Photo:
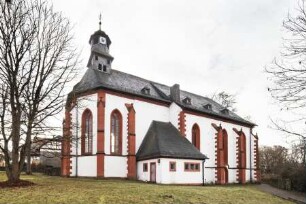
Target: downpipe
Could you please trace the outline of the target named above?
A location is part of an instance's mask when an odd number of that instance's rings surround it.
[[[250,164],[249,162],[250,168],[250,183],[254,182],[253,181],[253,179],[252,172],[253,174],[252,167],[252,129],[254,128],[250,128],[250,135],[249,133],[250,137],[250,143],[249,141],[250,145],[249,151],[250,153],[250,162],[249,160]]]
[[[205,184],[205,176],[204,172],[205,168],[204,169],[205,158],[202,162],[202,186],[206,185]]]

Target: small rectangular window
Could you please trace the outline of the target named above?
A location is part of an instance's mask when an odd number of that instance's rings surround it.
[[[199,168],[199,164],[197,164],[199,163],[195,164],[195,170],[197,170],[198,172]]]
[[[108,66],[109,64],[110,66],[111,61],[109,58],[107,61]]]
[[[170,162],[169,165],[169,170],[175,172],[176,170],[176,162]]]
[[[143,163],[143,172],[147,172],[148,170],[148,164],[147,163]]]
[[[190,168],[191,170],[195,170],[195,164],[190,164]]]
[[[98,56],[96,54],[95,56],[95,60],[98,60]]]
[[[197,172],[200,171],[200,163],[195,163],[185,162],[184,166],[184,170],[187,171]]]
[[[103,71],[106,72],[107,70],[107,66],[105,65],[103,65]]]
[[[98,64],[98,68],[101,72],[102,68],[102,64]]]
[[[185,163],[185,170],[189,170],[189,163]]]

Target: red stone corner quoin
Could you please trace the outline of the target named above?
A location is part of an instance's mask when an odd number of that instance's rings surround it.
[[[182,136],[186,137],[186,116],[184,111],[181,111],[178,115],[178,124],[179,130],[182,135]]]
[[[104,148],[105,134],[105,109],[105,92],[101,91],[98,92],[97,112],[98,113],[97,116],[97,177],[104,177],[104,166],[105,152]]]
[[[128,172],[127,177],[130,179],[136,179],[136,161],[135,148],[136,150],[135,139],[136,135],[135,130],[135,117],[136,113],[132,103],[130,104],[126,103],[125,105],[128,111],[128,125],[127,123],[128,137],[127,139],[128,143],[128,149],[127,168]]]
[[[261,177],[259,165],[259,155],[258,140],[259,139],[257,135],[253,135],[254,137],[254,158],[255,174],[255,181],[257,182],[261,182]]]
[[[71,116],[69,111],[67,109],[65,112],[65,119],[63,125],[63,134],[62,149],[61,166],[62,166],[61,171],[61,175],[64,176],[70,176],[70,168],[71,170],[70,163],[70,149],[71,131]]]

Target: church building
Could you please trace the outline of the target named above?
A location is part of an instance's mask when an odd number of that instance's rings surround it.
[[[91,53],[87,65],[87,71],[68,96],[65,108],[65,117],[63,125],[63,140],[62,145],[61,172],[62,176],[73,177],[116,178],[125,178],[163,184],[180,184],[195,185],[258,182],[260,178],[258,159],[258,137],[251,132],[255,124],[244,119],[209,98],[182,90],[178,84],[169,86],[113,69],[112,64],[114,58],[110,53],[111,40],[105,32],[100,29],[90,36],[89,43],[91,47]]]

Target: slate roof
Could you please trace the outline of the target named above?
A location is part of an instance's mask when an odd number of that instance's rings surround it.
[[[136,155],[136,160],[143,160],[157,158],[171,158],[190,159],[203,160],[208,158],[204,155],[193,145],[184,137],[180,133],[170,122],[166,123],[167,122],[152,121],[148,131],[145,136],[139,149]]]
[[[75,93],[81,93],[86,91],[95,89],[104,88],[135,95],[142,97],[156,100],[168,103],[172,103],[170,96],[170,86],[165,85],[148,80],[129,74],[122,72],[117,70],[111,69],[110,73],[105,73],[95,69],[88,68],[81,81],[74,86],[73,90],[70,94],[70,96]],[[255,124],[244,119],[239,116],[233,112],[229,111],[229,113],[225,114],[221,111],[225,108],[213,100],[206,97],[200,96],[186,91],[180,90],[180,103],[176,102],[180,107],[190,110],[199,112],[218,117],[223,119],[227,119],[251,127],[255,126]],[[148,87],[151,90],[149,95],[144,94],[142,90],[144,87]],[[182,101],[188,96],[191,100],[191,104],[187,104]],[[212,110],[203,107],[208,104],[211,104]]]

